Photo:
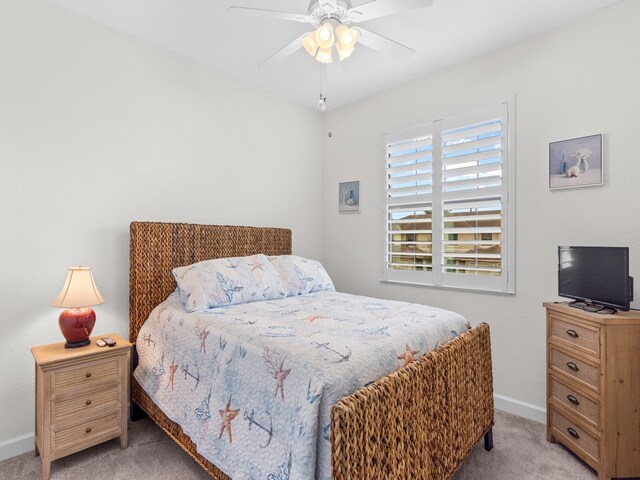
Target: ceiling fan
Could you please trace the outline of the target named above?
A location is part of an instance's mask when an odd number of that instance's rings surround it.
[[[298,37],[261,63],[258,67],[267,67],[283,61],[302,48],[322,63],[332,63],[333,58],[332,50],[335,45],[340,61],[345,59],[354,51],[356,42],[388,56],[402,60],[415,53],[413,49],[359,26],[351,28],[352,25],[410,10],[431,6],[434,0],[367,0],[353,7],[352,0],[311,0],[306,13],[285,12],[238,6],[233,6],[228,9],[229,13],[292,21],[310,24],[315,29]]]

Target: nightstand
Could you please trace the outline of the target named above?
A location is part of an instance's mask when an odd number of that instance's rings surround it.
[[[127,432],[131,344],[116,334],[102,335],[109,336],[118,343],[113,347],[98,347],[95,341],[101,337],[91,337],[91,344],[85,347],[68,349],[61,343],[33,347],[31,351],[36,363],[36,454],[40,453],[42,460],[42,480],[48,480],[52,461],[119,436],[121,448],[126,448],[128,443]]]

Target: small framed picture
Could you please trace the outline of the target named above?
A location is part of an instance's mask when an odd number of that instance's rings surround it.
[[[360,212],[360,181],[351,181],[349,182],[345,182],[339,183],[339,198],[338,204],[340,213],[353,212]]]
[[[549,143],[549,188],[553,190],[580,187],[603,185],[603,134],[598,134],[577,138]]]

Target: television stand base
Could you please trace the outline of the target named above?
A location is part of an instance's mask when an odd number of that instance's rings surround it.
[[[618,310],[614,308],[608,307],[591,302],[574,300],[568,304],[571,307],[594,313],[609,314],[614,314],[618,312]]]

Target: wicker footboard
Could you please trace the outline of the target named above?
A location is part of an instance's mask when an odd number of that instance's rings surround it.
[[[494,417],[492,371],[489,326],[482,324],[421,358],[416,362],[342,399],[333,407],[331,416],[332,474],[334,480],[399,479],[418,479],[443,480],[451,477],[471,449],[492,426]]]
[[[333,407],[331,421],[332,467],[334,480],[398,479],[424,479],[435,480],[448,479],[457,469],[470,450],[493,424],[493,392],[489,326],[482,324],[421,358],[416,362],[344,398]],[[216,480],[225,480],[229,478],[214,465],[198,453],[195,445],[176,423],[170,420],[132,377],[132,400],[142,409]]]

